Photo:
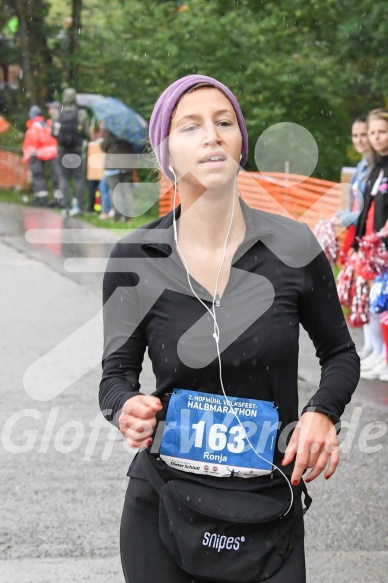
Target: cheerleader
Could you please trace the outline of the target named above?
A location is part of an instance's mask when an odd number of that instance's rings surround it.
[[[383,109],[375,109],[370,112],[367,118],[368,132],[368,139],[377,156],[376,161],[367,180],[364,195],[364,206],[361,212],[355,234],[356,238],[352,248],[358,250],[358,242],[364,235],[379,232],[382,236],[382,241],[388,249],[388,115],[388,111]],[[387,351],[384,342],[383,333],[379,315],[371,312],[369,323],[364,326],[365,344],[364,349],[360,354],[364,357],[361,362],[361,378],[367,380],[377,379],[384,380],[388,377]]]

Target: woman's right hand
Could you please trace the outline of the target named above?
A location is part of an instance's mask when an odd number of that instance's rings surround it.
[[[150,446],[152,442],[151,436],[157,423],[156,414],[164,408],[159,398],[149,395],[137,395],[127,400],[124,405],[119,420],[119,428],[129,446],[135,448],[144,448]]]

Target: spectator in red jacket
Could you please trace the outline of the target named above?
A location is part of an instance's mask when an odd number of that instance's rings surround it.
[[[41,110],[39,106],[35,105],[29,109],[29,118],[23,144],[23,160],[28,163],[31,173],[34,198],[35,202],[40,206],[44,206],[48,203],[49,192],[47,186],[45,172],[45,165],[49,164],[54,185],[54,198],[59,200],[61,193],[59,183],[59,177],[57,155],[57,141],[51,134],[50,126],[41,114]]]

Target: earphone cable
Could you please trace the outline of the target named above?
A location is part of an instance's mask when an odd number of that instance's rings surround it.
[[[254,453],[260,459],[269,464],[281,474],[286,481],[291,494],[290,506],[284,514],[284,516],[288,514],[292,508],[294,497],[292,487],[289,480],[285,474],[277,465],[260,455],[256,450],[247,435],[244,427],[240,419],[234,410],[225,391],[222,373],[222,363],[219,345],[220,333],[215,308],[219,280],[226,256],[226,252],[227,244],[231,230],[234,216],[235,204],[235,198],[237,175],[236,175],[234,184],[232,213],[224,245],[223,256],[217,275],[214,294],[212,300],[212,307],[211,309],[202,301],[193,288],[187,262],[179,246],[176,222],[176,209],[177,181],[175,171],[170,166],[170,169],[174,176],[173,218],[173,222],[174,238],[177,251],[184,265],[189,286],[192,293],[196,298],[204,307],[213,319],[213,337],[216,343],[217,355],[219,366],[219,374],[221,390],[231,413],[233,414],[244,433],[244,437]]]

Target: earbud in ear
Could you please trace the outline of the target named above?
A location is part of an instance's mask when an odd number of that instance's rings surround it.
[[[242,154],[240,154],[240,162],[242,158]]]
[[[175,172],[172,166],[170,164],[168,167],[171,173],[173,174],[175,186],[177,183],[177,177]]]

